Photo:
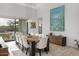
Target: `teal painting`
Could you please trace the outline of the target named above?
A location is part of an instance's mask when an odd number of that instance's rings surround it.
[[[64,31],[64,6],[62,6],[52,9],[50,9],[50,30],[53,31]]]

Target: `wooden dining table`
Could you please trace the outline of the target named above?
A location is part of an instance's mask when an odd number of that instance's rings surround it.
[[[28,55],[32,56],[35,56],[35,47],[36,49],[35,45],[40,41],[39,37],[33,36],[32,37],[28,37],[27,40],[30,44],[31,45],[30,50],[30,54]]]

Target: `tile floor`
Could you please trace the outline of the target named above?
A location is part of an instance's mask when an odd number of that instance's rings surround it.
[[[64,47],[53,44],[50,44],[50,50],[48,54],[47,54],[43,52],[42,55],[43,56],[79,56],[79,49],[70,47]],[[5,43],[7,44],[9,48],[10,56],[25,56],[29,56],[29,53],[26,55],[25,52],[23,52],[19,49],[15,43],[15,41],[11,41],[13,42],[9,42]],[[36,52],[36,56],[39,56],[38,52],[37,54]]]

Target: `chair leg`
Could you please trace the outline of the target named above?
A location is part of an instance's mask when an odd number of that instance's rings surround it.
[[[30,48],[26,48],[26,56],[27,54],[27,53],[29,49]]]
[[[18,42],[18,46],[20,49],[20,44]]]
[[[48,54],[48,51],[46,51],[46,54]]]
[[[79,45],[78,43],[78,47],[79,49]]]
[[[16,46],[18,44],[16,40]]]
[[[39,49],[39,54],[41,57],[41,49]]]
[[[24,46],[22,44],[22,51],[24,51]]]
[[[47,55],[49,51],[49,48],[45,47],[47,48],[44,48],[44,50],[46,53]]]

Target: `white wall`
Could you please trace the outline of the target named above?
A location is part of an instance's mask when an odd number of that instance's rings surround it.
[[[24,6],[18,4],[12,3],[0,3],[0,17],[15,18],[24,19],[31,18],[35,19],[36,15],[36,10],[32,8]]]
[[[61,6],[61,5],[65,5],[65,31],[63,32],[57,32],[51,31],[56,35],[62,35],[67,37],[67,45],[70,46],[76,46],[74,45],[74,41],[75,39],[79,40],[78,36],[79,38],[79,26],[78,28],[79,22],[79,4],[59,4],[53,3],[55,4],[51,3],[53,4],[47,4],[37,9],[38,11],[38,17],[42,17],[43,19],[43,27],[42,25],[43,29],[42,27],[43,33],[44,35],[45,33],[45,35],[49,33],[50,31],[51,33],[50,28],[50,10],[51,8],[55,8]]]
[[[79,40],[78,36],[79,38],[79,25],[78,27],[79,23],[79,4],[66,4],[65,18],[65,28],[67,39],[67,41],[68,45],[73,46],[74,46],[74,41],[75,39]]]

